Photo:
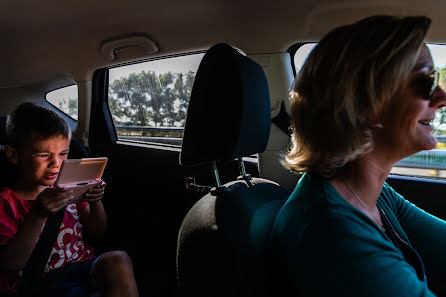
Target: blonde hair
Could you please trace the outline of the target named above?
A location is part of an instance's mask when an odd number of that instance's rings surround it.
[[[291,95],[291,115],[293,132],[291,147],[283,162],[291,170],[311,172],[329,178],[339,175],[345,165],[357,159],[373,148],[373,130],[379,127],[379,118],[384,106],[400,88],[406,84],[430,25],[430,19],[426,17],[415,17],[373,16],[361,20],[353,24],[336,28],[325,35],[309,55],[303,67],[296,77]]]

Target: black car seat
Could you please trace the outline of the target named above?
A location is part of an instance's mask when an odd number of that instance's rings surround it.
[[[6,115],[0,115],[0,145],[5,145],[7,141],[6,129],[6,125],[7,117]]]
[[[183,221],[179,233],[177,251],[177,274],[181,296],[274,296],[268,264],[268,242],[276,214],[290,194],[290,190],[272,181],[260,178],[251,177],[245,173],[242,157],[249,156],[264,151],[267,144],[271,125],[269,91],[265,75],[260,65],[227,44],[217,44],[208,50],[201,62],[195,79],[189,104],[180,158],[180,163],[184,166],[193,166],[205,163],[212,164],[217,187],[198,201],[189,211]],[[238,158],[241,173],[239,177],[221,186],[218,177],[217,162],[230,161]]]

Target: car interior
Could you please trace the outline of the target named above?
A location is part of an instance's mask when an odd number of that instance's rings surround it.
[[[446,68],[445,2],[432,0],[342,1],[279,0],[275,1],[177,1],[127,0],[65,1],[43,0],[36,3],[4,1],[0,13],[1,58],[0,79],[0,145],[4,144],[6,115],[21,102],[30,101],[55,110],[67,120],[73,132],[69,158],[108,157],[103,179],[107,185],[103,201],[108,215],[108,227],[105,237],[94,244],[98,251],[125,250],[132,259],[140,296],[277,296],[268,264],[268,238],[276,214],[299,180],[300,174],[283,168],[281,161],[290,144],[289,93],[295,76],[317,41],[332,28],[375,14],[410,15],[426,15],[433,20],[426,40],[438,69]],[[441,218],[446,219],[446,163],[442,163],[446,140],[443,117],[439,114],[437,131],[438,147],[431,152],[423,152],[398,164],[387,182],[412,203]]]
[[[243,157],[264,151],[267,145],[271,123],[269,94],[266,77],[260,65],[227,44],[217,44],[208,50],[202,60],[196,76],[189,104],[179,163],[184,166],[192,166],[202,163],[212,163],[214,167],[214,176],[217,187],[203,197],[193,206],[184,219],[179,232],[177,255],[177,272],[180,290],[188,296],[208,296],[209,294],[221,296],[270,296],[270,290],[261,284],[268,284],[268,239],[277,213],[290,194],[290,189],[270,180],[251,176],[246,173]],[[229,161],[238,160],[240,172],[229,182],[222,185],[219,178],[217,161]],[[208,145],[200,146],[204,135],[209,135],[205,138]],[[219,113],[209,113],[203,116],[208,110],[219,110]],[[224,89],[214,94],[221,84],[225,85]]]

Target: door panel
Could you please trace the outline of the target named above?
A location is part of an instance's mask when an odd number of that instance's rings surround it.
[[[387,181],[393,188],[405,198],[424,210],[442,219],[446,219],[446,182],[441,180],[427,179],[394,175],[390,175]]]
[[[107,234],[107,244],[103,249],[122,249],[128,252],[133,261],[139,288],[142,296],[172,296],[176,286],[175,273],[175,258],[177,234],[181,221],[192,202],[188,197],[194,198],[186,191],[184,184],[185,176],[184,171],[179,164],[179,149],[175,148],[165,149],[160,149],[155,146],[130,144],[118,142],[109,110],[107,101],[108,85],[108,69],[97,70],[94,76],[93,89],[93,98],[89,137],[89,148],[91,156],[105,156],[109,159],[103,178],[107,185],[104,197],[104,203],[109,219],[109,226]]]
[[[211,174],[210,164],[191,168],[184,168],[179,163],[180,148],[164,145],[118,141],[109,110],[107,97],[108,69],[97,70],[94,76],[92,110],[89,135],[89,148],[91,156],[108,156],[108,162],[103,178],[107,184],[104,203],[109,219],[109,229],[107,233],[107,243],[104,249],[122,249],[128,252],[133,261],[141,296],[176,296],[176,249],[178,232],[184,217],[193,204],[205,194],[187,190],[185,185],[186,177],[194,177],[197,184],[213,187],[215,182]],[[222,184],[235,179],[238,175],[238,166],[236,161],[217,164]],[[253,176],[258,176],[257,162],[246,162],[246,171]]]

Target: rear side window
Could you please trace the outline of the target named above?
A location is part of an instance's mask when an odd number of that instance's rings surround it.
[[[421,151],[398,162],[392,170],[391,173],[395,174],[413,176],[428,177],[446,179],[446,110],[443,108],[438,110],[433,125],[435,129],[433,133],[437,139],[437,148],[429,151]],[[446,45],[432,44],[428,44],[435,65],[440,74],[439,84],[446,91]],[[296,73],[300,70],[309,54],[317,43],[308,43],[302,45],[296,50],[293,58],[294,66]]]
[[[69,86],[54,90],[47,93],[45,99],[54,106],[73,119],[77,121],[78,119],[78,88],[76,84]]]
[[[180,147],[185,123],[187,109],[195,76],[200,62],[204,54],[192,54],[184,56],[167,58],[136,64],[128,65],[109,69],[109,87],[108,96],[110,110],[119,140],[137,142],[166,144]]]
[[[307,58],[309,54],[316,45],[318,43],[306,43],[299,47],[296,51],[293,59],[295,72],[296,74],[299,72]]]

